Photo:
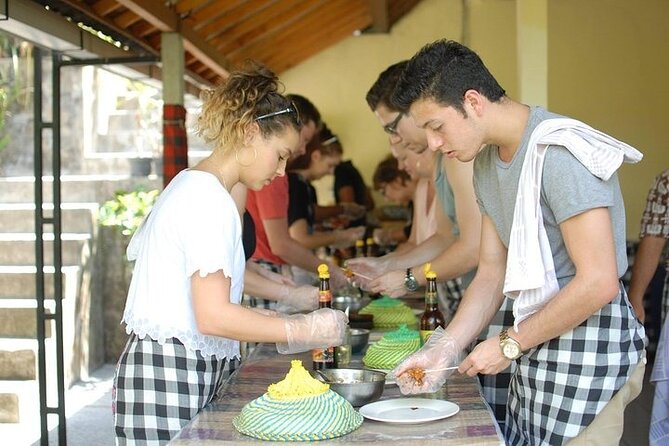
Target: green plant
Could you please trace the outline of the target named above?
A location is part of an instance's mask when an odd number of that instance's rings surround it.
[[[131,192],[123,191],[119,191],[115,192],[114,198],[105,202],[99,209],[98,218],[99,223],[104,226],[113,226],[118,228],[123,235],[130,236],[137,230],[143,219],[151,210],[156,200],[159,193],[158,189],[147,191],[140,187]]]

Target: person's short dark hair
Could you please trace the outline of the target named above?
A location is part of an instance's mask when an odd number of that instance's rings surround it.
[[[397,84],[390,101],[401,110],[406,110],[416,101],[420,99],[431,99],[443,106],[452,106],[464,114],[463,100],[467,90],[476,90],[492,102],[497,102],[505,95],[505,91],[485,66],[480,57],[469,48],[455,41],[442,39],[426,45],[410,59]]]
[[[313,103],[303,96],[296,94],[289,94],[285,96],[297,107],[302,121],[306,125],[309,121],[313,121],[315,124],[317,129],[321,127],[321,116],[318,110]]]
[[[305,169],[309,167],[311,163],[311,157],[314,151],[318,150],[323,156],[328,156],[343,155],[343,148],[338,138],[325,123],[322,123],[322,127],[314,138],[307,144],[305,153],[295,158],[291,158],[289,161],[286,169],[290,171],[300,169]]]
[[[402,184],[407,184],[405,183],[411,179],[407,172],[399,168],[397,159],[394,156],[390,155],[380,161],[376,168],[373,175],[373,185],[375,190],[381,191],[385,185],[390,184],[398,178],[402,179]]]
[[[380,105],[384,105],[390,108],[394,108],[391,103],[391,97],[399,79],[406,66],[409,61],[405,60],[390,66],[383,71],[369,90],[366,96],[366,100],[371,110],[374,111]]]

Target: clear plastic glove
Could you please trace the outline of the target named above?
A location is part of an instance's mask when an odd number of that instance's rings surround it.
[[[277,343],[277,351],[282,354],[290,354],[307,351],[316,348],[324,348],[330,346],[338,346],[344,343],[348,321],[347,316],[341,311],[327,308],[323,308],[307,314],[300,314],[284,316],[287,343]]]
[[[402,394],[432,393],[440,389],[454,370],[431,371],[425,372],[421,382],[413,377],[409,370],[418,369],[423,371],[441,369],[455,366],[460,363],[462,356],[462,349],[454,338],[442,328],[438,327],[423,347],[400,363],[390,374],[394,376]]]
[[[318,308],[318,288],[310,285],[306,285],[298,287],[281,287],[280,295],[277,299],[277,310],[278,312],[290,314],[299,312],[312,311]]]
[[[343,215],[347,216],[352,220],[356,220],[363,217],[366,213],[366,208],[363,206],[356,203],[350,202],[342,202],[341,204],[343,211]]]
[[[356,241],[364,237],[365,229],[364,225],[363,226],[355,227],[341,230],[337,230],[333,231],[335,236],[335,240],[332,245],[333,247],[338,248],[344,248],[355,245]]]

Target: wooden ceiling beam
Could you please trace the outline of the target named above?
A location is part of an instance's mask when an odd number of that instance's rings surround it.
[[[125,11],[113,19],[121,28],[125,29],[129,28],[133,25],[136,24],[142,20],[142,18],[133,12],[129,10]]]
[[[237,8],[248,0],[226,0],[223,2],[220,0],[212,0],[205,5],[199,8],[194,12],[188,16],[186,20],[196,31],[200,32],[203,28],[224,15],[228,14],[236,8]]]
[[[99,0],[92,5],[91,9],[101,16],[106,16],[118,10],[122,6],[115,0]]]
[[[229,10],[226,14],[219,16],[220,17],[197,30],[208,40],[213,38],[223,33],[226,33],[229,28],[235,24],[248,19],[252,20],[257,13],[275,2],[277,0],[248,0],[237,7]]]
[[[285,0],[272,7],[260,12],[251,19],[236,24],[230,28],[225,33],[225,37],[212,39],[211,44],[217,48],[224,54],[237,49],[243,48],[258,39],[276,34],[277,32],[290,26],[304,16],[320,6],[318,0]]]
[[[257,47],[234,55],[235,60],[242,60],[248,57],[252,57],[262,62],[279,74],[288,68],[292,67],[334,43],[352,34],[356,30],[370,25],[371,17],[365,4],[361,2],[350,1],[343,5],[340,1],[336,6],[330,5],[322,7],[280,35],[273,37],[271,46],[264,42]]]
[[[311,32],[309,41],[301,40],[296,36],[292,36],[292,40],[286,40],[283,44],[279,45],[280,50],[269,54],[266,58],[267,64],[275,69],[277,73],[281,73],[287,69],[300,63],[328,47],[352,35],[353,31],[362,27],[369,26],[370,21],[370,17],[367,12],[355,11],[316,29]],[[315,41],[318,45],[313,45]],[[287,50],[288,46],[292,49]]]
[[[372,18],[372,27],[375,32],[382,33],[388,33],[391,25],[390,18],[390,13],[388,0],[368,0],[369,7]]]
[[[150,23],[158,29],[165,32],[179,32],[182,36],[184,40],[184,48],[192,53],[206,64],[215,72],[223,78],[227,77],[231,66],[230,62],[218,52],[215,48],[210,45],[194,30],[180,19],[179,15],[174,11],[153,0],[116,0],[121,4]]]

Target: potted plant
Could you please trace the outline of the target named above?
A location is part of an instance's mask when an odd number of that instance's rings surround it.
[[[120,323],[132,274],[132,264],[127,261],[126,250],[132,234],[138,229],[145,216],[148,215],[159,194],[158,190],[146,190],[140,187],[130,191],[117,191],[112,199],[102,204],[98,213],[98,230],[94,258],[93,277],[92,281],[95,295],[100,297],[103,311],[105,362],[109,363],[117,360],[127,340],[127,335]]]
[[[122,191],[117,191],[113,199],[107,201],[100,207],[98,215],[98,220],[101,225],[115,227],[125,236],[131,236],[139,226],[144,218],[149,213],[159,194],[159,189],[147,191],[140,187],[130,192]]]

